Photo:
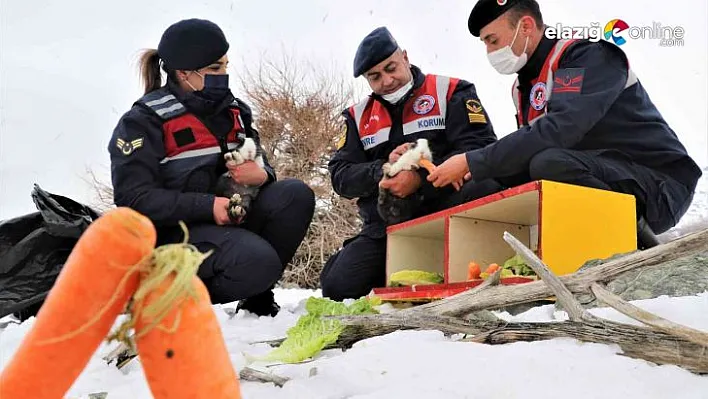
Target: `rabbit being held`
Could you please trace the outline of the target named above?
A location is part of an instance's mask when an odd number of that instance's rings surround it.
[[[219,177],[216,188],[216,194],[230,199],[228,207],[228,214],[233,223],[238,224],[243,222],[260,190],[259,186],[249,186],[238,183],[233,179],[229,171],[227,171]],[[241,145],[234,150],[225,154],[224,157],[227,165],[239,165],[247,161],[254,161],[262,168],[264,168],[264,163],[262,155],[260,154],[253,138],[247,137],[242,140]]]
[[[416,211],[423,201],[423,197],[418,191],[404,198],[399,197],[391,193],[389,190],[379,187],[379,192],[377,208],[379,214],[388,225],[395,224],[412,219]],[[387,162],[382,166],[383,172],[383,179],[391,178],[403,170],[413,171],[425,166],[426,169],[433,167],[432,161],[433,157],[426,139],[419,139],[415,142],[410,144],[408,149],[397,161],[392,164]]]

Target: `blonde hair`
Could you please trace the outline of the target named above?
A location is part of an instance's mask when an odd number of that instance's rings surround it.
[[[160,88],[162,85],[161,70],[160,59],[156,49],[145,49],[140,56],[139,65],[139,71],[144,89],[144,94],[146,94]]]

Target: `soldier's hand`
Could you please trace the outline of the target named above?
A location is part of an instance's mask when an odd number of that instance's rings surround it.
[[[228,215],[228,211],[229,199],[224,197],[216,197],[213,204],[213,214],[214,220],[217,225],[223,225],[230,224],[231,221]]]
[[[393,177],[392,178],[382,179],[379,184],[380,188],[388,189],[392,194],[401,198],[404,198],[418,190],[422,183],[420,175],[415,171],[404,171],[406,170],[400,172]]]
[[[410,147],[411,143],[405,143],[403,144],[402,144],[397,147],[390,153],[388,162],[392,164],[396,162]]]
[[[268,178],[266,171],[253,161],[247,161],[239,165],[227,164],[227,166],[233,179],[238,183],[250,186],[261,186]]]
[[[458,184],[465,179],[465,176],[470,173],[465,154],[458,154],[451,157],[436,168],[433,172],[429,174],[427,180],[431,182],[434,187],[443,187],[452,184]]]

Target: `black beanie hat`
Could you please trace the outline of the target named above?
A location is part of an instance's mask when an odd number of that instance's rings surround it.
[[[353,67],[354,77],[356,78],[393,54],[399,47],[396,41],[386,27],[379,27],[372,31],[363,39],[358,48],[354,58]]]
[[[484,27],[509,10],[523,1],[519,0],[479,0],[472,9],[468,19],[468,28],[471,34],[476,37],[480,37],[480,32]]]
[[[229,50],[229,45],[222,30],[211,21],[199,19],[188,19],[177,22],[166,29],[161,38],[158,48],[158,54],[168,70],[198,70],[220,59]]]

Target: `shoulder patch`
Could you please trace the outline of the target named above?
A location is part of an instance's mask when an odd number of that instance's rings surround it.
[[[582,90],[585,68],[566,68],[557,70],[553,80],[552,94],[571,93],[580,94]]]
[[[127,156],[131,154],[136,150],[142,147],[144,139],[140,138],[134,140],[128,141],[118,138],[116,141],[116,146],[123,154]]]
[[[346,144],[347,138],[347,128],[346,123],[342,123],[341,127],[340,132],[336,139],[337,140],[336,145],[336,149],[339,150]]]
[[[480,101],[475,99],[468,99],[465,103],[468,114],[469,122],[470,124],[477,123],[487,123],[487,119],[484,113],[484,111]]]

